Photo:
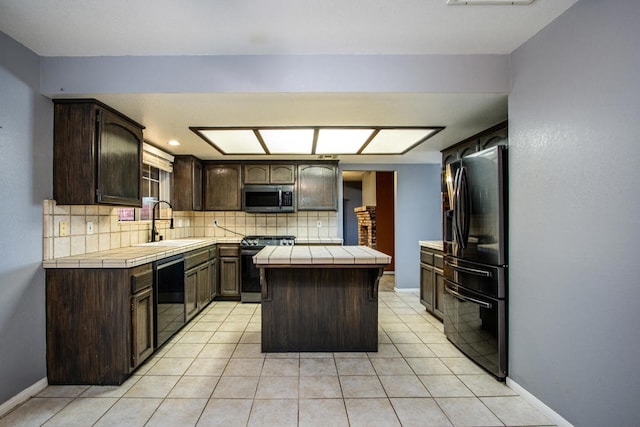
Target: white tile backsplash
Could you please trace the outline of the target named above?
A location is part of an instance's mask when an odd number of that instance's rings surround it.
[[[46,260],[119,248],[150,241],[151,233],[151,221],[118,222],[117,207],[103,206],[74,206],[57,205],[55,200],[43,200],[43,258]],[[257,214],[234,211],[182,212],[174,211],[174,229],[169,229],[169,221],[164,220],[155,222],[158,232],[166,239],[197,237],[232,237],[240,235],[279,234],[300,237],[337,237],[337,211],[317,211],[282,214]],[[67,222],[69,236],[59,237],[59,221]],[[172,213],[167,209],[162,209],[160,213],[161,218],[168,218]],[[93,234],[87,234],[87,221],[93,222]],[[214,219],[218,221],[220,227],[214,226]],[[321,220],[321,228],[317,227],[317,220]]]

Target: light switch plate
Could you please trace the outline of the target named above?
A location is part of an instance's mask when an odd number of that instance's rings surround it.
[[[92,221],[88,221],[86,224],[86,234],[89,235],[93,234],[94,232],[94,225]]]
[[[318,220],[317,223],[317,228],[321,228],[322,226],[322,224],[320,220]]]

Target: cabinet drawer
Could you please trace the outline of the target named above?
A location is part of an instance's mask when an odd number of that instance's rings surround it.
[[[135,268],[131,270],[131,293],[134,294],[152,286],[153,282],[153,271],[150,264],[146,264]]]
[[[195,266],[199,265],[203,263],[208,262],[209,258],[209,251],[207,248],[202,250],[197,250],[186,253],[184,258],[185,262],[185,271]]]
[[[434,255],[434,261],[433,265],[438,268],[441,269],[443,269],[444,263],[444,259],[443,255],[435,254]]]
[[[222,257],[235,257],[239,256],[239,247],[237,246],[220,246],[219,249],[219,256]]]
[[[434,264],[434,254],[430,252],[423,250],[421,250],[420,255],[420,262],[425,264],[432,265]]]

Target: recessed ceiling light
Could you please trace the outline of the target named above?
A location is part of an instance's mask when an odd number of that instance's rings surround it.
[[[180,144],[180,142],[174,139],[175,140],[172,140],[168,141],[168,145],[175,146],[179,146]]]

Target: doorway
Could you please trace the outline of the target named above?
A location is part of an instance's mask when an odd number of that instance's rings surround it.
[[[395,271],[395,201],[396,175],[395,171],[343,171],[343,236],[345,245],[368,245],[392,257],[392,262],[384,269],[388,272]],[[355,210],[359,210],[360,223]]]

